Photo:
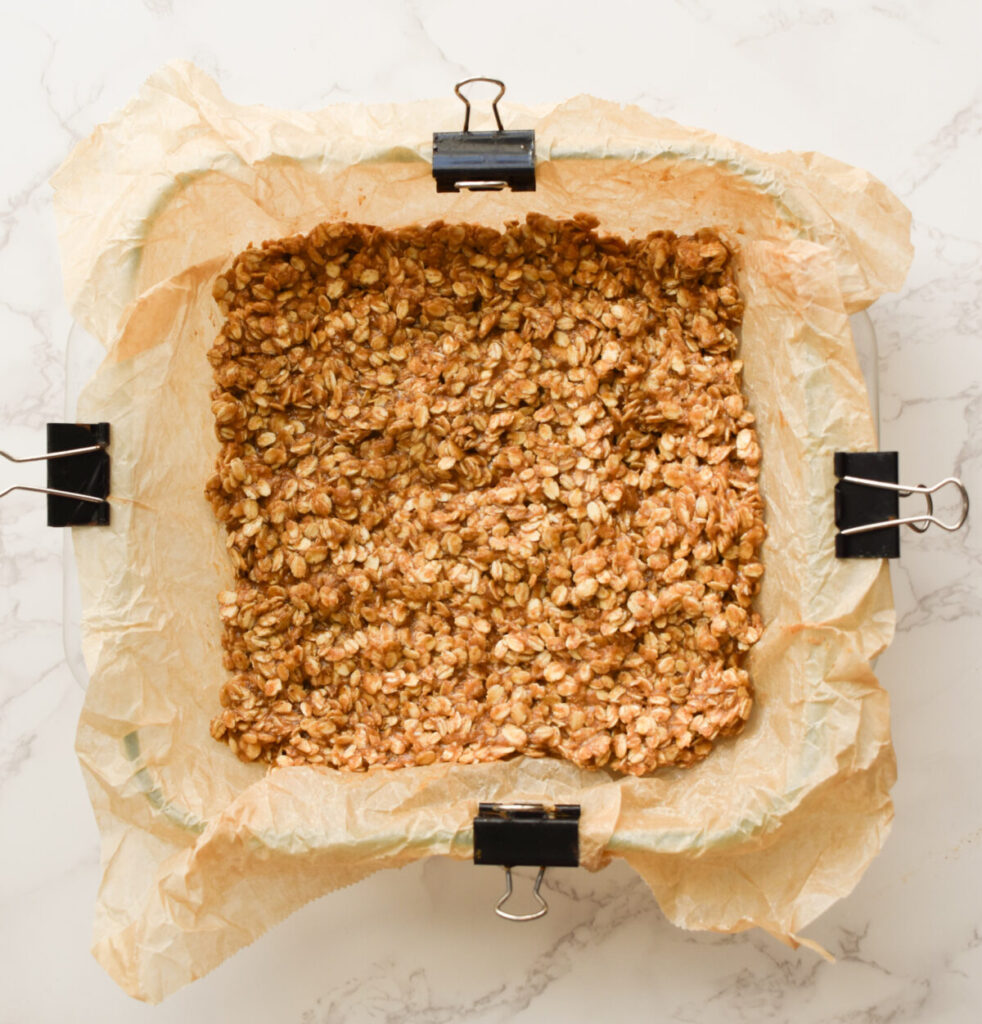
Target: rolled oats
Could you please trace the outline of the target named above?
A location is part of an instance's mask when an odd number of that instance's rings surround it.
[[[212,406],[222,451],[206,492],[226,532],[237,584],[219,596],[228,678],[211,732],[244,759],[362,769],[550,755],[633,775],[706,756],[715,738],[739,731],[750,712],[752,687],[742,660],[762,630],[752,603],[763,570],[757,553],[764,536],[754,420],[741,395],[735,333],[742,315],[731,249],[711,230],[682,238],[663,231],[630,241],[598,235],[589,216],[558,222],[532,214],[503,230],[441,223],[392,231],[340,222],[242,252],[213,288],[225,322],[210,354],[216,383]]]

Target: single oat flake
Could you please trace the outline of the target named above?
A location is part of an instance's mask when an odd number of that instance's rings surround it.
[[[757,555],[764,536],[756,433],[741,391],[736,335],[743,309],[735,281],[733,247],[710,230],[682,238],[665,231],[632,240],[600,235],[591,216],[558,221],[534,214],[503,229],[438,223],[393,231],[336,222],[241,253],[213,289],[225,321],[210,354],[216,384],[213,407],[221,452],[206,494],[226,532],[236,585],[219,596],[228,679],[211,730],[243,759],[350,769],[489,761],[514,755],[563,757],[583,766],[641,775],[664,765],[689,765],[706,756],[716,738],[739,732],[751,711],[752,687],[742,661],[762,629],[752,605],[763,570]]]

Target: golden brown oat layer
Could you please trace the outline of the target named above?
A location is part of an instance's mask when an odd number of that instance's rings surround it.
[[[751,710],[751,684],[741,662],[762,628],[751,604],[763,569],[756,556],[764,535],[756,437],[740,388],[734,331],[743,315],[729,248],[710,230],[685,238],[661,231],[633,241],[598,236],[589,216],[560,222],[534,215],[503,230],[439,223],[393,231],[338,222],[240,254],[214,290],[226,322],[210,354],[216,382],[213,407],[222,452],[206,493],[227,533],[236,589],[220,595],[227,680],[211,730],[243,759],[360,769],[547,755],[636,775],[704,758],[716,737],[739,731]]]

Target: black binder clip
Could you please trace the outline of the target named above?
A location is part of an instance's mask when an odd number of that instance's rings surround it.
[[[474,824],[474,863],[498,865],[505,868],[506,890],[493,908],[500,917],[513,921],[528,921],[540,918],[548,912],[548,906],[539,892],[547,867],[575,867],[579,865],[579,805],[557,805],[549,807],[540,804],[522,803],[503,804],[481,803]],[[513,914],[503,909],[513,893],[511,868],[515,866],[539,866],[532,891],[539,909],[527,914]]]
[[[476,77],[455,84],[455,93],[464,102],[466,110],[462,132],[438,132],[433,135],[432,171],[438,192],[483,191],[510,189],[514,191],[535,191],[535,147],[534,130],[504,130],[497,104],[506,91],[504,83],[496,79]],[[469,132],[471,104],[461,91],[462,86],[479,81],[488,82],[499,86],[499,92],[492,102],[492,108],[498,131],[482,132]]]
[[[902,485],[898,483],[898,452],[869,452],[861,453],[835,452],[834,457],[834,471],[838,480],[835,491],[836,556],[840,558],[897,558],[900,553],[900,526],[906,525],[918,532],[924,532],[932,523],[947,531],[957,531],[966,521],[969,508],[969,495],[959,478],[949,477],[930,487],[923,485]],[[962,507],[958,522],[945,522],[934,515],[932,494],[951,484],[960,492]],[[926,513],[900,518],[899,498],[915,494],[924,494],[927,504]]]
[[[47,488],[16,484],[0,493],[0,499],[17,489],[47,494],[47,525],[57,527],[94,524],[105,525],[110,521],[109,489],[110,485],[109,424],[48,423],[47,428],[47,454],[19,459],[0,449],[0,456],[14,463],[47,461]]]

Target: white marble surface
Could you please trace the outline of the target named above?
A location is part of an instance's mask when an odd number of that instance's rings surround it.
[[[982,1013],[982,702],[977,637],[982,624],[982,542],[974,521],[958,536],[909,537],[894,573],[900,632],[878,667],[892,700],[899,771],[894,832],[857,889],[806,930],[839,957],[835,966],[757,933],[729,937],[681,932],[666,923],[643,885],[622,865],[598,874],[557,870],[547,881],[551,915],[535,926],[509,926],[490,915],[500,875],[461,863],[435,861],[379,876],[309,906],[208,977],[151,1010],[118,991],[87,952],[97,873],[97,837],[72,746],[82,694],[63,660],[61,610],[61,534],[44,528],[41,498],[17,493],[0,503],[0,1022],[277,1021],[309,1024],[387,1022],[663,1020],[685,1022],[975,1022]],[[43,444],[43,424],[63,411],[65,340],[71,323],[63,302],[47,178],[74,144],[129,98],[149,71],[175,56],[196,60],[238,101],[307,108],[347,99],[385,100],[439,96],[468,74],[500,74],[520,102],[556,100],[581,91],[621,100],[770,149],[817,149],[871,170],[897,191],[913,211],[916,258],[904,291],[879,301],[871,313],[881,340],[882,446],[901,450],[904,478],[932,480],[957,470],[977,499],[982,495],[982,295],[982,90],[977,59],[981,15],[978,0],[898,0],[602,2],[462,4],[444,0],[348,4],[309,0],[280,4],[199,0],[43,0],[0,7],[0,268],[0,447],[25,454]],[[41,481],[42,468],[0,466],[0,484]]]

